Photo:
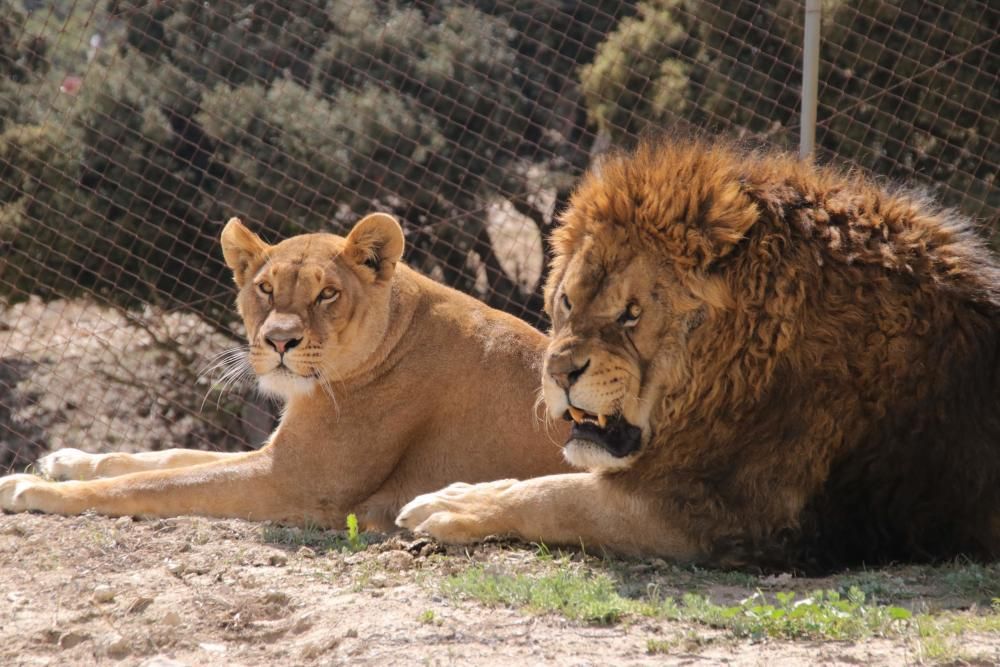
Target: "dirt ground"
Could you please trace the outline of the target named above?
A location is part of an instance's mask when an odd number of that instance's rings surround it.
[[[0,665],[324,665],[509,665],[730,664],[737,665],[862,664],[1000,664],[1000,632],[981,630],[1000,627],[1000,606],[983,618],[981,606],[1000,594],[1000,568],[948,571],[940,576],[923,570],[882,571],[866,580],[870,590],[890,594],[915,611],[958,610],[943,638],[927,637],[923,628],[857,641],[750,640],[708,624],[628,614],[607,626],[572,620],[556,613],[492,604],[446,591],[450,579],[479,566],[514,573],[569,568],[612,576],[629,595],[656,587],[677,598],[693,589],[719,604],[734,604],[758,591],[843,589],[850,577],[827,581],[741,576],[692,574],[659,561],[604,560],[581,554],[555,562],[529,545],[488,544],[474,549],[448,548],[408,536],[382,537],[360,552],[346,548],[341,537],[315,533],[309,540],[289,540],[280,528],[239,521],[192,518],[145,520],[0,514]],[[230,414],[208,390],[210,379],[192,380],[212,355],[231,344],[190,316],[145,312],[140,327],[117,312],[83,302],[32,302],[0,309],[0,466],[22,467],[50,449],[73,445],[93,451],[160,449],[165,446],[218,446],[247,436],[227,433],[216,416]],[[163,344],[173,341],[196,354],[186,367]]]
[[[630,617],[606,627],[443,595],[441,583],[455,573],[480,564],[525,570],[539,557],[525,545],[488,544],[474,549],[448,548],[408,536],[393,536],[359,551],[301,546],[270,539],[267,527],[249,522],[188,517],[164,520],[111,519],[94,515],[70,518],[33,515],[0,515],[0,665],[64,664],[177,665],[369,664],[386,665],[508,665],[514,663],[563,665],[674,664],[681,665],[914,664],[928,661],[914,636],[856,642],[749,641],[726,637],[724,632],[682,622]],[[961,639],[964,649],[975,646],[976,664],[990,664],[1000,657],[1000,636],[973,633]],[[664,654],[649,654],[650,641],[697,635],[697,639]],[[754,584],[744,589],[709,584],[708,594],[722,600],[751,593]],[[637,561],[624,565],[644,577],[655,576],[657,566]],[[810,588],[825,582],[785,580],[782,584]],[[600,561],[581,565],[601,569]]]

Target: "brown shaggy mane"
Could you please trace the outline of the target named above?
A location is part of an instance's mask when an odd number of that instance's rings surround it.
[[[654,256],[662,275],[650,276],[650,291],[666,278],[694,290],[711,278],[719,297],[687,341],[689,380],[682,394],[657,397],[652,442],[632,467],[607,474],[639,497],[655,498],[660,514],[682,522],[711,562],[773,564],[811,570],[903,560],[941,560],[960,554],[987,559],[1000,557],[1000,265],[970,220],[937,206],[919,192],[885,186],[853,172],[809,165],[789,156],[704,140],[645,141],[634,152],[611,154],[581,182],[553,238],[555,253],[549,286],[557,285],[573,254],[587,239],[604,271],[611,272],[631,255]]]

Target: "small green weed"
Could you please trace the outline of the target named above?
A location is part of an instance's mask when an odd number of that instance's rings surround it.
[[[351,550],[355,551],[359,551],[367,547],[366,543],[362,538],[359,532],[359,526],[357,518],[355,514],[351,513],[346,517],[347,539]]]
[[[329,530],[307,521],[300,527],[265,524],[262,530],[262,541],[269,543],[291,546],[305,546],[322,551],[349,551],[356,552],[365,549],[368,544],[367,537],[359,532],[358,522],[354,513],[347,516],[346,532]]]
[[[434,624],[436,621],[435,611],[429,609],[422,612],[418,617],[418,622],[425,624]]]
[[[669,654],[676,648],[679,646],[679,641],[671,639],[666,640],[648,639],[646,646],[646,652],[651,655],[662,654]]]

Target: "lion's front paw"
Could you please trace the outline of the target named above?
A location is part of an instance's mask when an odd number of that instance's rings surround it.
[[[30,500],[31,490],[47,482],[36,476],[27,474],[16,474],[0,478],[0,510],[7,512],[22,512],[34,509],[31,505]]]
[[[496,534],[506,534],[512,530],[498,501],[498,496],[515,484],[518,480],[500,480],[473,485],[461,483],[453,484],[439,491],[419,496],[403,507],[395,520],[397,525],[420,534],[426,534],[445,542],[456,543],[468,543]]]
[[[37,464],[40,474],[50,479],[57,480],[88,480],[96,477],[97,466],[103,456],[99,454],[92,454],[73,448],[62,448],[38,459]]]

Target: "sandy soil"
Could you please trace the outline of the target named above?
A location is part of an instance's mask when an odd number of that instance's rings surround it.
[[[398,536],[355,553],[267,543],[260,523],[192,518],[140,521],[89,516],[68,518],[33,515],[0,515],[0,659],[4,665],[117,663],[122,665],[415,664],[503,665],[513,663],[567,665],[638,664],[909,664],[921,658],[911,640],[876,639],[864,642],[750,642],[718,637],[702,646],[681,647],[677,654],[649,656],[647,640],[677,637],[693,632],[709,640],[720,632],[669,621],[630,619],[611,627],[590,626],[553,615],[541,616],[442,596],[439,582],[450,574],[477,562],[529,568],[536,555],[528,548],[493,544],[470,550],[452,548],[445,555],[432,543]],[[977,640],[998,655],[1000,636]]]
[[[916,636],[849,642],[745,641],[708,627],[657,619],[631,618],[603,627],[455,598],[444,593],[441,582],[478,562],[520,573],[540,564],[532,547],[493,544],[466,551],[397,535],[358,552],[290,545],[261,524],[193,518],[141,521],[90,516],[68,518],[33,515],[0,515],[0,665],[271,665],[275,664],[492,665],[732,664],[736,665],[869,664],[901,665],[938,660]],[[16,458],[18,468],[51,448],[74,446],[96,451],[157,449],[166,446],[237,447],[251,444],[241,397],[211,395],[211,378],[195,379],[212,354],[233,344],[189,315],[141,314],[142,327],[115,311],[79,302],[31,302],[0,310],[0,472]],[[664,564],[616,561],[613,570],[637,573],[627,585],[639,591],[653,582],[678,596],[689,584]],[[947,662],[978,655],[977,664],[1000,664],[1000,636],[964,634],[942,653]],[[709,585],[703,592],[730,604],[769,584],[753,577],[746,586]],[[830,581],[781,581],[781,586],[809,590],[828,587]],[[649,640],[670,642],[670,653],[650,655]],[[578,566],[607,572],[608,563],[582,557]],[[184,362],[168,345],[173,340],[193,356]],[[942,605],[949,591],[928,591],[933,604]]]

